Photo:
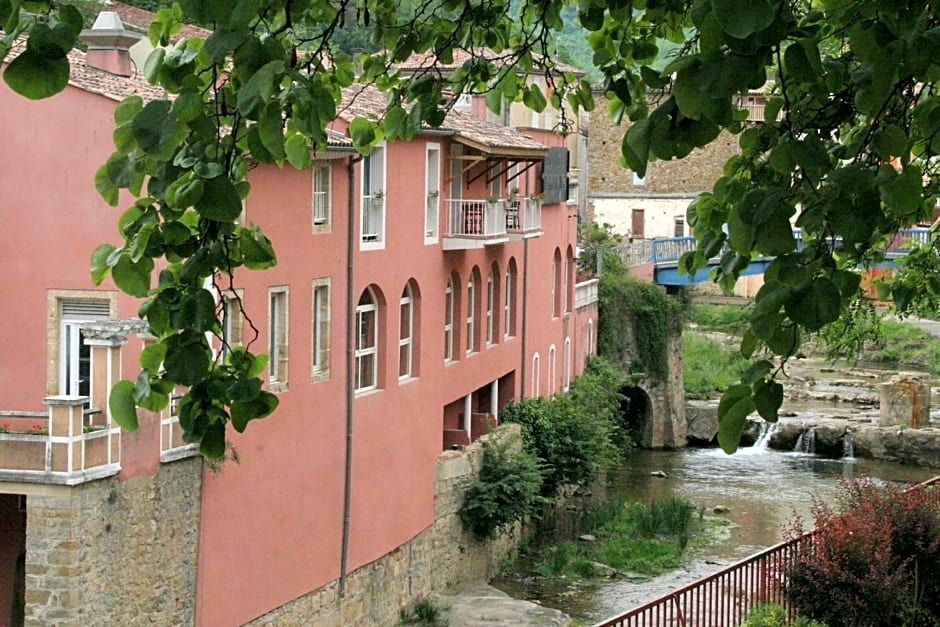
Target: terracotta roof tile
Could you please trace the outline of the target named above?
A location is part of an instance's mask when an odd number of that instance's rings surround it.
[[[115,1],[109,1],[101,9],[117,12],[124,24],[146,33],[156,14],[147,10]],[[183,24],[174,40],[190,37],[197,37],[206,38],[212,34],[211,30],[188,24]]]
[[[408,59],[394,66],[408,73],[424,69],[435,69],[441,74],[446,74],[462,66],[475,57],[481,57],[489,59],[498,65],[502,62],[508,62],[512,56],[511,52],[507,51],[499,53],[487,48],[481,48],[476,50],[454,49],[452,54],[453,60],[448,63],[443,62],[432,52],[412,54]],[[584,71],[573,66],[554,60],[551,65],[560,72],[571,72],[583,76]],[[537,60],[542,58],[535,54]]]
[[[468,140],[474,144],[494,150],[546,151],[547,147],[508,127],[494,124],[469,113],[452,110],[447,113],[444,123],[437,130],[450,131],[459,137]],[[378,89],[370,85],[356,85],[343,90],[343,102],[339,116],[347,120],[357,117],[378,120],[384,116],[387,108],[386,98]]]

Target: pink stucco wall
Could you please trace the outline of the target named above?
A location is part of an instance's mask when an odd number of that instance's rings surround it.
[[[583,365],[584,319],[574,313],[552,317],[552,260],[557,250],[563,259],[573,254],[576,232],[575,211],[564,204],[543,207],[541,237],[470,250],[450,251],[424,241],[424,170],[426,142],[440,143],[442,156],[448,154],[450,138],[435,136],[387,146],[386,246],[381,250],[355,250],[353,301],[371,284],[384,304],[379,343],[383,375],[380,389],[354,397],[351,518],[348,569],[353,570],[385,554],[425,529],[433,520],[433,460],[441,452],[444,407],[504,376],[512,381],[512,390],[500,390],[501,401],[531,392],[533,354],[540,353],[539,392],[562,389],[565,337],[571,337],[574,375]],[[358,233],[358,210],[346,210],[348,156],[334,160],[332,229],[328,234],[311,232],[311,173],[262,166],[251,173],[253,192],[246,208],[249,222],[258,222],[275,244],[280,262],[274,270],[239,275],[247,310],[260,335],[252,350],[266,353],[268,288],[289,286],[289,354],[287,390],[279,392],[281,408],[270,418],[252,423],[246,433],[229,435],[240,461],[226,464],[220,473],[206,472],[202,499],[197,587],[197,623],[211,626],[245,622],[340,576],[346,434],[345,415],[345,331],[353,316],[346,308],[346,230],[351,213]],[[0,88],[0,103],[12,124],[4,124],[4,167],[0,168],[0,268],[6,283],[0,303],[15,314],[0,332],[3,409],[41,410],[46,382],[46,290],[114,290],[113,285],[92,286],[88,274],[89,253],[100,241],[117,241],[115,225],[121,209],[107,207],[93,187],[94,172],[111,151],[113,101],[71,87],[55,99],[30,104]],[[331,375],[324,381],[311,377],[312,280],[326,277],[331,278]],[[500,286],[510,262],[517,269],[514,335],[502,337],[502,307],[496,306],[496,343],[484,346],[486,277],[495,264]],[[418,372],[405,382],[397,379],[398,300],[407,281],[416,287]],[[156,416],[143,415],[140,432],[122,435],[122,480],[159,468]],[[444,289],[451,274],[458,278],[455,361],[444,365]],[[465,354],[466,284],[472,272],[478,272],[478,352]],[[124,376],[133,378],[137,339],[125,351]],[[482,178],[464,191],[464,198],[489,196]],[[118,314],[134,316],[138,303],[122,296]],[[548,351],[556,348],[555,381],[548,382]],[[547,133],[537,139],[549,145],[563,145],[564,139]],[[513,183],[523,191],[536,191],[533,168],[529,182]],[[445,197],[447,168],[442,166],[441,196]],[[354,167],[356,191],[361,166]],[[573,270],[567,283],[573,295]]]

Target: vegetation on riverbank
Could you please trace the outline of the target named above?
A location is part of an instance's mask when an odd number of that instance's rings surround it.
[[[685,330],[682,339],[682,355],[684,387],[687,395],[705,397],[715,396],[723,390],[739,381],[740,377],[750,364],[735,348],[725,346],[720,342],[695,331]]]
[[[582,531],[581,538],[538,547],[528,547],[527,551],[535,563],[535,570],[544,577],[574,579],[604,576],[627,573],[650,576],[677,568],[681,563],[682,554],[692,535],[702,526],[702,512],[694,508],[687,500],[677,497],[647,504],[636,502],[618,502],[588,508],[577,515],[576,528]]]
[[[543,504],[555,496],[563,485],[588,485],[596,479],[600,470],[615,464],[630,444],[620,412],[622,379],[616,369],[603,358],[590,358],[583,374],[571,382],[569,391],[548,399],[537,397],[510,403],[501,411],[501,420],[522,425],[522,450],[505,445],[485,444],[481,470],[477,479],[468,485],[460,515],[466,529],[479,539],[492,538],[507,526],[539,512]]]

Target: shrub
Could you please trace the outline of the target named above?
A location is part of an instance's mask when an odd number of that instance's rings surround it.
[[[746,621],[742,625],[742,627],[785,627],[789,625],[791,627],[826,627],[823,623],[803,617],[799,617],[792,621],[788,621],[785,609],[781,606],[776,604],[761,604],[752,609],[748,614]]]
[[[750,305],[722,305],[696,304],[691,306],[689,314],[689,322],[708,328],[717,329],[727,332],[731,331],[742,332],[748,328],[751,309]]]
[[[448,627],[449,621],[443,616],[443,610],[437,605],[433,599],[425,596],[419,596],[411,602],[408,606],[400,608],[399,613],[399,623],[403,625],[419,625],[422,627]]]
[[[845,484],[837,500],[839,513],[818,501],[814,503],[813,512],[817,533],[814,550],[803,553],[790,569],[786,593],[801,615],[824,621],[832,627],[860,625],[936,625],[940,620],[940,511],[924,491],[902,492],[899,487],[877,486],[870,482],[850,482]]]
[[[511,442],[496,443],[484,442],[483,462],[478,478],[469,484],[459,514],[464,525],[478,540],[493,538],[505,527],[539,511],[544,500],[540,497],[542,478],[538,460],[534,455],[523,447],[518,451],[510,450]]]
[[[726,348],[718,341],[695,332],[685,331],[682,338],[683,379],[685,390],[690,393],[705,395],[721,391],[738,382],[741,376],[750,365],[750,361],[742,356],[738,350]]]

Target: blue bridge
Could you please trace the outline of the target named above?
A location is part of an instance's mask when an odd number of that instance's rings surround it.
[[[677,286],[703,282],[709,280],[710,270],[719,263],[719,257],[710,258],[708,266],[700,269],[693,276],[679,271],[678,262],[683,253],[696,250],[696,242],[694,237],[660,238],[633,242],[621,248],[621,256],[628,267],[652,264],[653,280],[656,284],[668,286]],[[889,243],[886,253],[886,261],[879,265],[892,266],[896,257],[906,255],[911,248],[911,244],[926,245],[930,243],[929,228],[910,228],[900,230]],[[741,276],[763,274],[773,257],[755,257],[741,273]],[[796,240],[798,250],[805,246],[800,229],[794,229],[793,233]]]

